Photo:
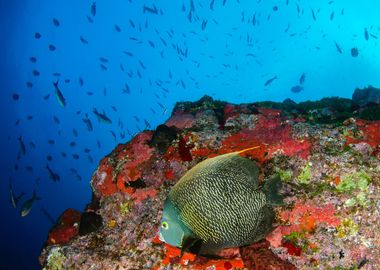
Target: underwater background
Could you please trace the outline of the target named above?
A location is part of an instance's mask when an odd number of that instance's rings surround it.
[[[137,133],[145,129],[153,129],[168,119],[176,101],[195,101],[206,94],[214,98],[234,103],[261,101],[282,101],[289,98],[296,102],[334,96],[350,98],[355,88],[380,85],[380,53],[379,49],[380,23],[378,19],[379,1],[329,1],[283,0],[279,1],[227,0],[144,1],[122,0],[108,1],[0,0],[1,71],[0,75],[2,130],[0,134],[1,156],[0,208],[2,217],[0,235],[0,269],[39,269],[37,258],[47,237],[47,233],[63,210],[69,207],[82,210],[91,199],[90,178],[102,157],[110,152],[118,143],[127,142]],[[22,218],[21,209],[36,191],[39,200],[31,200],[30,211]],[[11,195],[20,198],[16,206],[11,203]]]

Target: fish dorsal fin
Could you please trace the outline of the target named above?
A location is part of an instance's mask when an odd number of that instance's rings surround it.
[[[260,146],[256,146],[248,148],[238,151],[232,153],[239,154],[252,150],[260,148]]]

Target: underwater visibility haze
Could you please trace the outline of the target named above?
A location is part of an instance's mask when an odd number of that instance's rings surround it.
[[[0,75],[2,130],[0,134],[1,153],[0,196],[1,222],[0,269],[40,269],[38,258],[48,238],[48,233],[64,210],[70,208],[83,211],[93,196],[90,184],[91,177],[103,158],[114,150],[119,143],[126,143],[145,130],[154,130],[170,118],[175,104],[181,101],[196,101],[206,95],[231,104],[252,103],[261,101],[290,102],[316,101],[326,97],[337,97],[351,99],[355,88],[380,88],[380,23],[378,15],[380,1],[328,0],[309,1],[305,0],[181,0],[139,1],[135,0],[89,1],[0,0]],[[173,177],[178,180],[186,170],[182,170]],[[379,104],[379,92],[371,102]],[[216,143],[207,147],[211,149],[221,145]],[[224,107],[224,121],[228,113]],[[47,264],[46,269],[55,269]]]

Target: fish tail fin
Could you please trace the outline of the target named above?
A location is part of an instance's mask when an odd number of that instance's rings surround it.
[[[280,193],[281,187],[282,189],[282,184],[281,179],[279,175],[276,175],[270,179],[265,182],[263,187],[263,191],[270,205],[283,205],[284,203],[283,201],[284,197]]]
[[[36,200],[41,200],[41,199],[37,194],[35,189],[33,192],[33,196],[35,199]]]
[[[58,88],[59,80],[58,78],[56,82],[53,82],[53,84],[56,88],[57,86]]]

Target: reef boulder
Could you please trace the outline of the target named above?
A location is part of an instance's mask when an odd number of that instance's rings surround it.
[[[369,86],[363,89],[356,88],[352,96],[352,99],[354,103],[360,106],[363,106],[371,104],[375,104],[380,105],[380,89],[372,86]]]
[[[195,102],[177,102],[170,119],[154,131],[145,131],[138,134],[128,142],[119,145],[108,155],[101,160],[91,179],[93,201],[83,214],[73,210],[67,210],[50,233],[40,256],[40,264],[45,270],[65,269],[157,269],[332,269],[380,269],[380,230],[373,229],[380,221],[380,127],[380,121],[371,114],[369,118],[359,119],[370,106],[367,101],[376,99],[376,90],[371,98],[360,98],[357,90],[354,99],[362,104],[359,113],[350,99],[328,98],[311,102],[296,103],[287,99],[284,103],[266,102],[235,104],[214,100],[207,96]],[[286,197],[284,206],[276,208],[277,217],[275,230],[262,241],[248,246],[224,250],[214,258],[208,258],[185,252],[182,256],[179,249],[161,242],[157,235],[159,229],[163,203],[171,187],[192,167],[206,158],[254,146],[260,146],[245,153],[246,157],[258,163],[260,170],[259,181],[280,175]]]

